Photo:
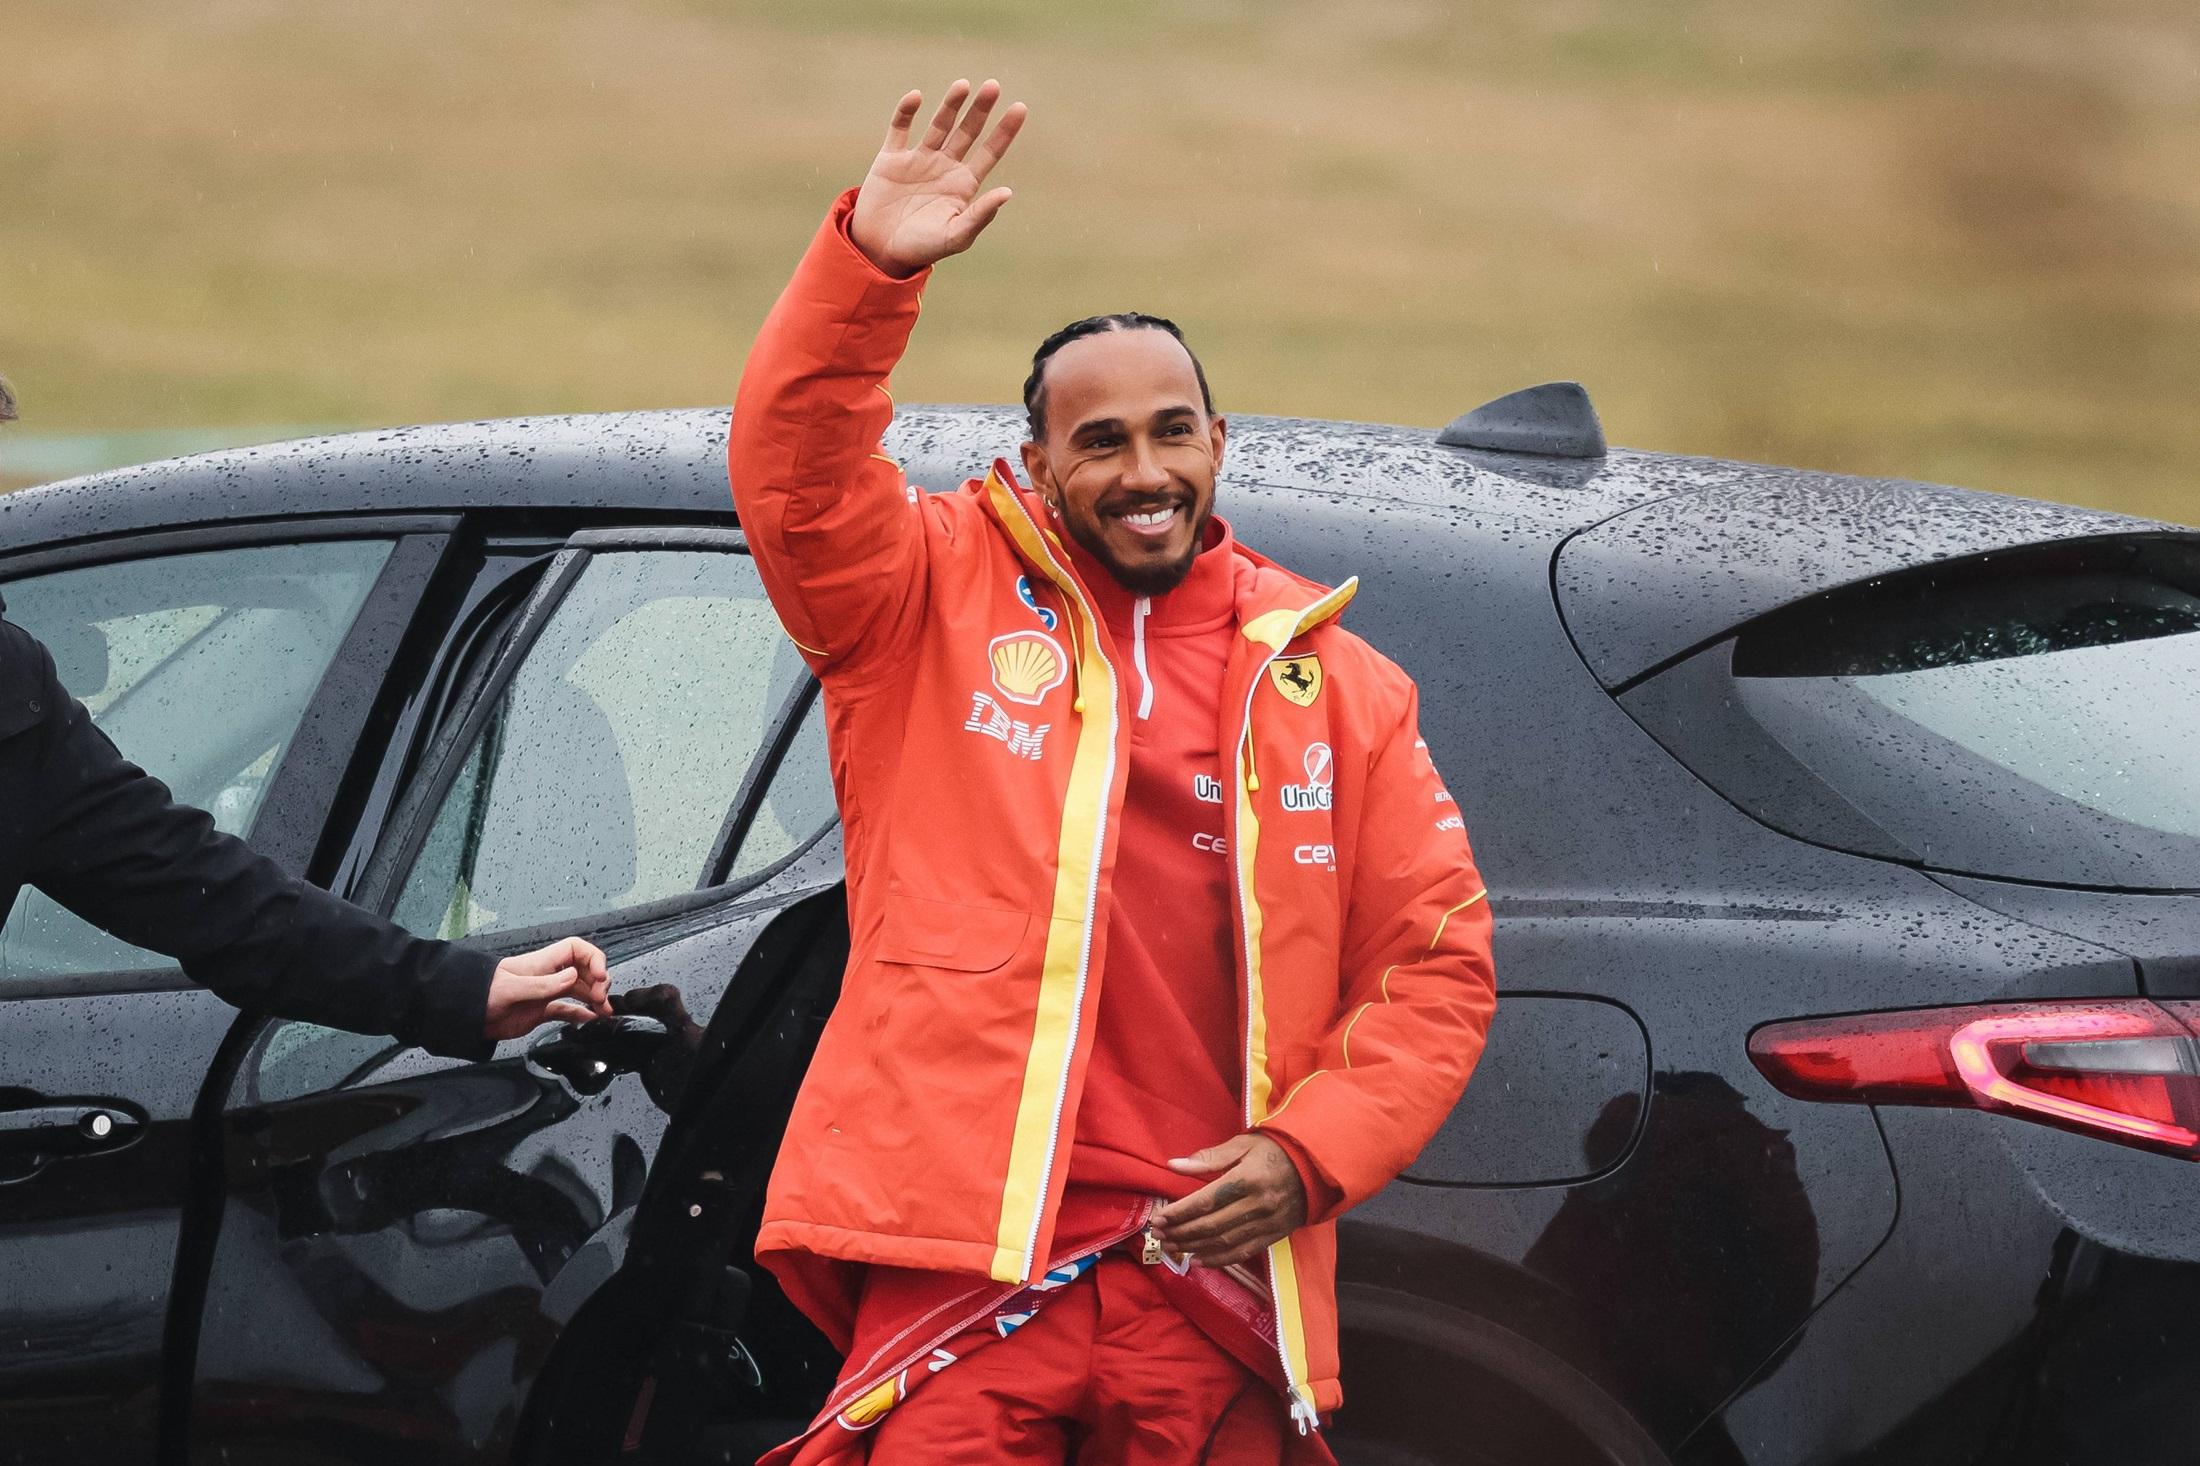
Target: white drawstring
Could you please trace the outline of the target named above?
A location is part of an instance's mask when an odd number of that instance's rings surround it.
[[[1137,716],[1141,720],[1148,720],[1153,704],[1153,687],[1146,661],[1144,626],[1150,610],[1150,598],[1140,597],[1134,603],[1134,664],[1141,680],[1142,690]]]

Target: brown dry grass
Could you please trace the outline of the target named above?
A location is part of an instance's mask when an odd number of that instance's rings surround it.
[[[1008,400],[1035,339],[1070,316],[1129,306],[1172,313],[1190,328],[1228,407],[1433,424],[1501,390],[1559,375],[1588,382],[1616,442],[1960,482],[2189,519],[2200,505],[2200,21],[2186,0],[2110,0],[2023,13],[1990,0],[1612,0],[1041,6],[1022,0],[794,0],[732,5],[693,0],[385,0],[352,8],[222,0],[155,9],[122,0],[13,0],[0,95],[0,365],[16,379],[31,432],[286,422],[368,423],[723,400],[750,333],[831,194],[859,175],[893,95],[973,69],[999,73],[1036,113],[1005,178],[1020,194],[980,254],[942,271],[900,386],[905,400]]]

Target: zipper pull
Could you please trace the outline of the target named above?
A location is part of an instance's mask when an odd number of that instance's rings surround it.
[[[1166,1263],[1166,1254],[1153,1229],[1153,1218],[1166,1203],[1160,1197],[1147,1197],[1140,1216],[1141,1239],[1140,1260],[1142,1265],[1151,1266]]]
[[[1319,1428],[1318,1416],[1314,1408],[1294,1391],[1291,1398],[1290,1416],[1297,1429],[1298,1434],[1302,1437]]]

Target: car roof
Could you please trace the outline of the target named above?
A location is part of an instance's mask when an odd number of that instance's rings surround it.
[[[701,408],[508,419],[381,429],[219,451],[122,468],[0,496],[0,545],[50,544],[90,536],[302,514],[412,513],[501,506],[719,515],[732,512],[725,476],[726,408]],[[1429,429],[1248,415],[1232,418],[1225,480],[1305,492],[1364,497],[1568,532],[1666,494],[1729,481],[1733,464],[1620,452],[1595,461],[1562,461],[1440,447]],[[995,456],[1012,457],[1024,434],[1020,412],[1004,407],[912,407],[898,412],[886,442],[917,484],[944,489],[984,472]]]
[[[1560,608],[1584,656],[1606,685],[1616,684],[1796,597],[1927,560],[2054,538],[2176,528],[2101,512],[1919,484],[1620,449],[1576,460],[1442,446],[1431,429],[1277,417],[1231,417],[1224,483],[1362,501],[1432,514],[1485,554],[1527,555],[1554,567]],[[0,548],[46,545],[123,533],[310,514],[413,513],[502,507],[732,519],[724,467],[729,413],[723,407],[518,418],[373,430],[168,459],[0,495]],[[1016,450],[1024,424],[1012,407],[908,407],[898,411],[885,444],[919,485],[947,489]],[[1239,506],[1256,520],[1277,511],[1248,499]]]

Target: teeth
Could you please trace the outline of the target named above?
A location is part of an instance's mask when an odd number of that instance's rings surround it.
[[[1175,511],[1172,506],[1151,511],[1123,516],[1129,523],[1151,527],[1159,527],[1173,517]]]

